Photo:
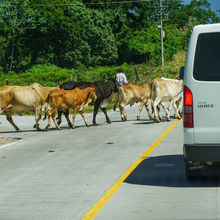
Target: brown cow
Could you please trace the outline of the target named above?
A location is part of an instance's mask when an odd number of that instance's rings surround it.
[[[146,109],[149,117],[151,119],[153,119],[152,115],[150,114],[148,106],[148,102],[150,101],[151,95],[151,89],[148,84],[145,83],[141,85],[135,85],[127,83],[126,83],[117,89],[120,91],[118,92],[119,106],[121,117],[122,120],[125,121],[127,120],[127,116],[125,111],[124,109],[125,105],[130,104],[131,107],[135,102],[141,102],[141,103],[137,116],[137,120],[140,120],[140,114],[143,108],[144,105]]]
[[[22,115],[24,111],[29,110],[34,111],[35,113],[35,119],[36,123],[35,125],[37,130],[40,130],[39,125],[39,121],[41,117],[41,113],[40,115],[42,105],[45,101],[51,89],[51,86],[50,88],[41,86],[40,84],[36,83],[33,84],[29,86],[10,86],[6,85],[1,87],[0,90],[0,113],[5,112],[7,120],[8,120],[17,131],[21,131],[15,124],[12,119],[12,112],[14,112],[20,115]]]
[[[97,97],[95,92],[95,88],[91,87],[86,87],[88,88],[82,89],[76,88],[72,90],[57,89],[51,90],[48,97],[46,102],[50,103],[49,104],[48,119],[48,124],[46,127],[47,130],[50,127],[51,123],[51,115],[57,129],[61,129],[57,123],[55,117],[56,110],[60,109],[64,111],[73,108],[74,110],[72,124],[72,128],[74,128],[74,123],[77,112],[79,112],[83,119],[86,125],[86,126],[90,126],[86,120],[84,115],[82,111],[88,104],[94,101]],[[68,124],[72,123],[70,122],[68,117],[66,117]]]

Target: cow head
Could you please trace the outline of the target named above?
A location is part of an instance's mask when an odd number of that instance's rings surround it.
[[[89,97],[91,100],[91,104],[95,104],[94,103],[97,98],[95,91],[95,88],[91,87],[89,87]]]
[[[40,111],[43,112],[48,112],[50,109],[51,108],[49,102],[46,101],[42,104],[41,109]]]

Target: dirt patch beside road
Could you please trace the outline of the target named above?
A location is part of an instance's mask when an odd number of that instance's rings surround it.
[[[8,138],[0,137],[0,145],[1,145],[13,142],[17,140],[18,139]]]

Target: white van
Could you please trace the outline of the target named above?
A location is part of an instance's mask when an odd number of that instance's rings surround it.
[[[206,25],[201,25],[195,26],[191,35],[188,47],[185,69],[184,70],[184,115],[183,119],[184,127],[184,143],[183,147],[185,162],[185,166],[186,176],[189,178],[193,177],[197,171],[195,164],[203,164],[199,162],[220,162],[220,24],[208,24]]]

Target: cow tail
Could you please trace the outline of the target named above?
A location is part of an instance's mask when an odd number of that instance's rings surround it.
[[[43,111],[44,110],[45,111],[45,115],[43,120],[47,119],[46,118],[46,113],[47,115],[46,111],[47,113],[51,108],[51,96],[50,96],[52,89],[48,94],[47,98],[45,100],[42,105],[42,107],[44,107]]]
[[[152,114],[154,113],[153,103],[154,99],[155,87],[156,80],[154,79],[151,84],[151,99],[150,100],[151,104]]]
[[[52,89],[48,94],[47,98],[46,98],[45,102],[49,104],[50,102],[50,96]]]
[[[82,106],[79,110],[79,111],[83,111],[81,110],[89,104],[90,103],[88,103],[90,98],[92,94],[92,90],[91,87],[86,87],[88,88],[82,89],[85,91],[86,89],[86,93],[87,92],[85,101],[83,101]],[[78,96],[79,96],[77,92],[76,94]]]
[[[155,86],[156,80],[154,79],[151,84],[151,100],[152,102],[154,98]]]

